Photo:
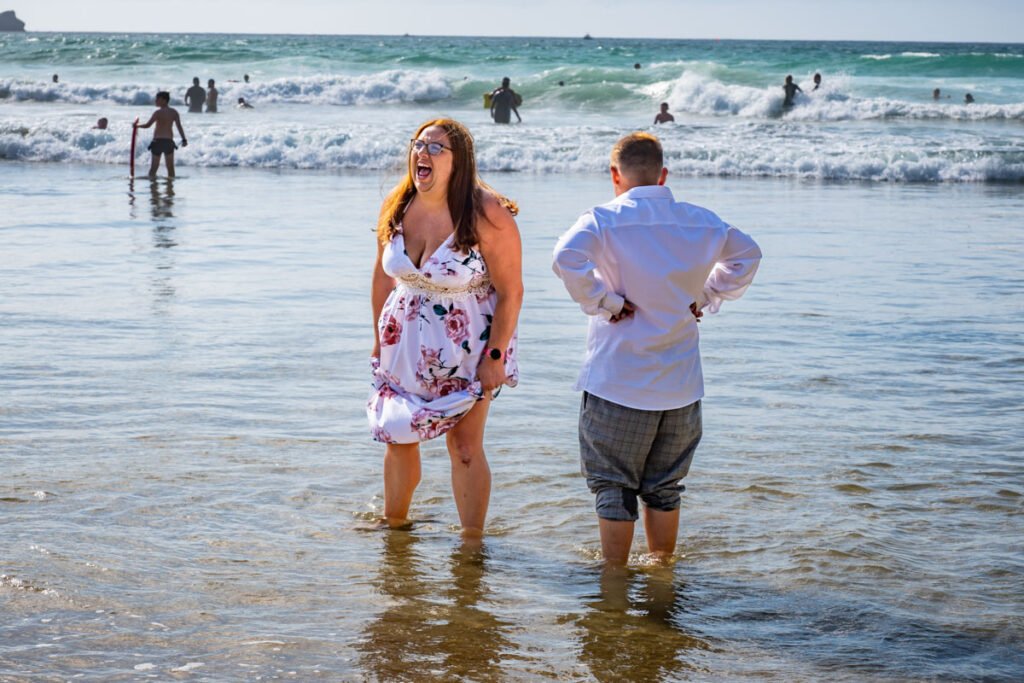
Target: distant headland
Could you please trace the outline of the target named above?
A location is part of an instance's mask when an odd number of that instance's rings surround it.
[[[24,32],[25,28],[25,23],[17,18],[15,12],[11,10],[0,12],[0,31],[17,32]]]

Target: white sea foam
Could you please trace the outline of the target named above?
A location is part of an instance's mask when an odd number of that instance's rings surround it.
[[[232,102],[238,97],[261,103],[294,103],[350,106],[354,105],[433,102],[450,98],[453,89],[439,71],[422,71],[388,70],[364,75],[322,75],[275,80],[258,84],[223,82],[217,85],[222,104]],[[106,84],[70,83],[54,83],[0,78],[0,99],[18,102],[62,102],[76,104],[109,103],[124,105],[150,105],[157,90],[170,90],[173,104],[180,105],[181,87],[172,88],[166,84],[110,83]]]
[[[815,121],[790,120],[789,113],[784,119],[769,121],[735,119],[715,125],[672,125],[658,127],[666,149],[666,165],[677,175],[810,178],[848,180],[938,182],[1024,181],[1024,150],[1009,147],[997,138],[986,140],[969,131],[948,131],[940,145],[924,131],[917,137],[905,130],[883,135],[872,126],[854,134],[844,129],[824,128]],[[176,154],[179,167],[232,167],[379,171],[398,178],[406,149],[404,138],[390,124],[288,125],[253,118],[241,124],[225,120],[190,130],[190,145]],[[597,126],[568,126],[552,127],[484,127],[475,129],[478,163],[482,172],[571,173],[604,173],[609,148],[622,130]],[[56,118],[39,124],[25,121],[15,125],[0,125],[0,159],[107,164],[127,167],[128,149],[127,126],[105,131],[83,130]],[[137,167],[149,164],[144,143],[139,148]]]
[[[1024,103],[963,105],[946,102],[910,102],[884,98],[858,98],[828,87],[820,91],[798,93],[793,108],[784,111],[782,87],[775,86],[763,88],[726,83],[694,73],[688,72],[681,75],[670,87],[666,99],[673,110],[712,116],[737,116],[753,118],[775,118],[783,116],[789,120],[841,121],[903,118],[907,119],[969,121],[1000,120],[1024,121]],[[646,92],[653,95],[653,88],[648,88]]]

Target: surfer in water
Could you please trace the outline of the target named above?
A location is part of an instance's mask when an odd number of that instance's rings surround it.
[[[792,75],[786,75],[785,84],[782,86],[785,92],[785,96],[782,107],[789,108],[794,105],[794,98],[797,92],[803,92],[799,86],[793,82],[793,78]]]
[[[189,107],[189,112],[194,113],[202,113],[204,105],[206,101],[206,92],[201,85],[198,77],[194,77],[192,87],[187,90],[184,99],[185,104]]]
[[[656,116],[654,120],[654,125],[663,123],[674,122],[674,116],[669,111],[669,106],[667,102],[662,102],[660,106],[660,111]]]
[[[521,97],[510,86],[510,77],[504,77],[501,86],[493,91],[490,96],[490,113],[495,123],[502,124],[509,124],[511,118],[510,113],[514,112],[519,123],[523,122],[518,112],[517,108],[521,102]]]
[[[145,124],[134,124],[138,128],[148,128],[156,124],[154,136],[149,148],[152,153],[152,159],[149,173],[149,177],[155,177],[158,169],[161,155],[165,157],[168,177],[175,177],[174,160],[174,152],[177,148],[173,138],[173,126],[176,125],[181,138],[181,147],[187,146],[187,142],[178,111],[169,107],[170,97],[169,92],[163,91],[157,93],[155,101],[158,108]]]
[[[215,113],[218,111],[217,106],[217,102],[219,94],[215,86],[215,79],[208,79],[208,89],[206,95],[206,113]]]

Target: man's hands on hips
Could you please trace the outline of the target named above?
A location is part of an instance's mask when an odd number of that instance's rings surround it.
[[[690,303],[690,309],[695,318],[697,323],[700,323],[703,315],[704,315],[703,310],[699,309],[696,302]]]
[[[623,301],[623,305],[619,313],[612,315],[609,319],[610,323],[615,323],[633,316],[636,310],[635,305],[627,299]]]

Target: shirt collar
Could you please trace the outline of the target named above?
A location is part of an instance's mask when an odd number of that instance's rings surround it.
[[[617,199],[621,201],[629,199],[666,199],[674,202],[674,198],[670,188],[664,185],[648,185],[635,187],[620,195]]]

